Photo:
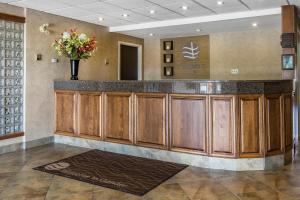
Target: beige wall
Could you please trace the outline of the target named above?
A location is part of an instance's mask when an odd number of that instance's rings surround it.
[[[95,36],[98,43],[98,50],[88,61],[81,61],[80,65],[79,76],[80,79],[91,79],[110,80],[117,79],[117,69],[118,41],[131,42],[129,43],[143,44],[143,40],[136,38],[114,33],[109,33],[107,28],[100,26],[78,21],[33,10],[27,9],[26,16],[26,84],[25,88],[26,92],[25,101],[25,132],[26,140],[29,141],[53,135],[54,131],[54,101],[53,80],[58,79],[70,79],[70,74],[69,59],[65,58],[59,58],[59,63],[51,63],[51,58],[57,57],[51,45],[56,38],[65,30],[71,28],[78,28],[78,32],[83,32],[91,36]],[[23,9],[4,4],[0,4],[0,12],[10,14],[24,16]],[[46,35],[39,32],[39,26],[45,23],[50,23],[51,35]],[[42,54],[42,61],[35,60],[36,54]],[[110,61],[109,65],[104,64],[105,57]]]
[[[144,40],[144,79],[147,80],[154,80],[161,79],[161,68],[160,49],[160,39],[156,38],[148,38]]]
[[[19,7],[13,6],[6,4],[0,3],[0,13],[4,13],[8,14],[13,15],[24,17],[25,15],[25,11],[24,9]]]
[[[271,29],[265,29],[242,32],[223,33],[213,34],[210,35],[210,56],[211,67],[210,72],[211,79],[281,79],[281,61],[280,32],[280,28],[273,28]],[[230,72],[232,68],[239,68],[239,75],[232,75]]]
[[[261,29],[242,32],[234,32],[210,34],[210,79],[238,79],[242,80],[249,79],[281,79],[281,57],[280,36],[281,32],[279,27],[275,28]],[[156,60],[156,54],[145,54],[145,61],[148,60],[147,67],[147,71],[151,71],[151,67],[157,69],[151,65],[151,60]],[[157,43],[145,43],[145,49],[157,49]],[[230,70],[234,68],[239,68],[239,75],[232,75]],[[159,79],[160,75],[156,72],[155,77],[151,76],[151,79]],[[176,74],[178,69],[174,68]],[[189,78],[195,78],[194,76]]]
[[[87,79],[110,80],[117,79],[117,69],[118,41],[123,41],[133,43],[143,44],[143,40],[118,34],[108,32],[107,28],[95,25],[61,17],[32,10],[27,10],[26,22],[27,30],[27,51],[26,56],[27,62],[26,83],[26,140],[32,140],[48,136],[54,134],[54,102],[53,79],[70,79],[70,74],[69,59],[65,58],[59,58],[60,62],[56,64],[50,62],[51,58],[57,57],[54,51],[51,47],[52,42],[66,29],[73,28],[78,28],[78,32],[83,32],[90,36],[95,36],[98,43],[98,49],[94,55],[87,61],[81,61],[80,65],[79,74],[80,79]],[[38,31],[39,26],[44,23],[51,23],[50,29],[52,33],[48,37]],[[35,54],[40,53],[44,56],[42,61],[35,61]],[[109,59],[110,64],[105,66],[104,62],[105,58]]]

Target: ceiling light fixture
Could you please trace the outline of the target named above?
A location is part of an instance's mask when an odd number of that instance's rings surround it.
[[[99,21],[103,21],[105,19],[101,17],[98,18]]]
[[[188,6],[184,5],[180,8],[183,10],[188,10]]]
[[[150,14],[154,14],[155,12],[155,10],[150,10],[150,12],[149,10]]]
[[[151,36],[151,37],[155,35],[152,33],[150,33],[149,36]]]
[[[198,28],[197,30],[196,28],[196,32],[200,32],[202,30]]]
[[[224,1],[217,1],[217,4],[220,6],[224,4]]]
[[[257,27],[258,25],[255,21],[253,24],[252,22],[252,27]]]
[[[121,15],[124,16],[122,17],[126,18],[130,15],[126,13]]]

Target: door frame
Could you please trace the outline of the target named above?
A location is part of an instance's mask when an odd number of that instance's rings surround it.
[[[121,61],[121,45],[131,46],[133,47],[137,47],[138,49],[138,80],[142,80],[142,61],[143,63],[142,58],[142,45],[140,44],[131,43],[120,41],[118,41],[118,80],[120,80],[121,72],[121,63],[120,65]]]

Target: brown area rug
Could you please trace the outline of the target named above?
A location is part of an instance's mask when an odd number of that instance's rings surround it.
[[[33,169],[45,172],[77,180],[125,192],[142,196],[163,182],[187,167],[187,165],[178,164],[149,159],[113,153],[96,150],[92,150],[87,152],[41,166],[35,168]]]

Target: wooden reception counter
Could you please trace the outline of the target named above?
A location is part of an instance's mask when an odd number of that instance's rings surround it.
[[[93,140],[98,140],[113,143],[131,145],[135,147],[145,147],[180,153],[184,155],[191,154],[204,157],[228,158],[230,162],[242,158],[254,158],[265,158],[280,155],[282,159],[286,159],[287,152],[291,152],[293,145],[292,116],[292,94],[293,82],[289,80],[259,81],[198,81],[194,80],[154,81],[70,81],[56,80],[54,84],[56,103],[56,134]],[[193,164],[186,157],[182,163]],[[266,169],[266,160],[262,169]],[[273,162],[278,163],[278,157]]]

